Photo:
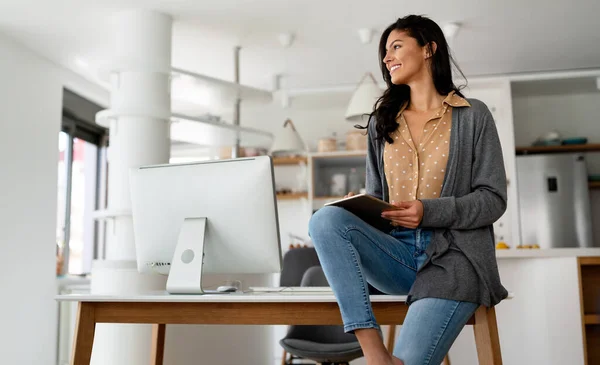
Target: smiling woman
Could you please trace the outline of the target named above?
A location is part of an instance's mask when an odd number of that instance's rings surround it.
[[[389,134],[398,128],[396,117],[402,106],[411,101],[411,85],[422,80],[418,80],[424,77],[432,79],[435,90],[440,95],[447,95],[453,91],[458,95],[462,96],[458,87],[454,85],[452,77],[452,66],[465,78],[460,69],[451,56],[448,44],[440,27],[431,20],[417,16],[410,16],[400,19],[385,30],[381,38],[379,49],[380,66],[383,78],[387,85],[387,88],[378,102],[378,105],[374,112],[374,116],[377,121],[378,138],[384,138],[388,143],[392,142]]]
[[[347,332],[354,332],[361,345],[368,365],[407,365],[440,364],[463,327],[479,306],[492,307],[508,296],[506,289],[501,285],[495,257],[493,224],[506,210],[506,179],[501,147],[493,118],[486,105],[477,99],[465,99],[453,82],[450,51],[443,32],[435,22],[425,17],[412,15],[397,20],[382,33],[379,47],[380,65],[387,89],[375,105],[366,128],[368,132],[367,193],[396,206],[381,215],[391,223],[388,229],[377,229],[343,208],[328,206],[317,211],[310,220],[309,231],[328,281],[337,298]],[[369,302],[368,284],[387,294],[408,295],[409,309],[392,357],[385,349]]]

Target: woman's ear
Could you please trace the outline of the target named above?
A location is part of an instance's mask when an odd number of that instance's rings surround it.
[[[425,48],[425,59],[431,58],[435,53],[437,49],[437,43],[433,42],[429,42],[424,48]]]

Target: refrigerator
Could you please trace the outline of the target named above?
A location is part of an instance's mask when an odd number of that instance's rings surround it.
[[[527,245],[537,244],[542,248],[587,247],[593,247],[590,199],[585,155],[580,153],[524,155],[516,156],[519,216],[521,229],[521,245]]]

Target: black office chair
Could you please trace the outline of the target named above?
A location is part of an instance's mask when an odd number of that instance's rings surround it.
[[[283,257],[282,271],[281,272],[279,285],[282,287],[293,286],[300,286],[305,272],[312,266],[319,266],[320,264],[316,251],[313,247],[299,247],[297,248],[290,248]]]
[[[297,364],[297,360],[305,359],[315,361],[324,365],[348,365],[350,361],[364,356],[355,335],[344,333],[343,326],[323,325],[293,325],[289,327],[287,335],[279,341],[284,350],[282,364],[290,365]],[[291,249],[284,257],[283,268],[280,282],[280,286],[329,286],[319,262],[318,257],[313,247]]]

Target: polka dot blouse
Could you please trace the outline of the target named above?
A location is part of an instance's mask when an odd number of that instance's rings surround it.
[[[452,124],[452,108],[470,106],[466,100],[452,92],[444,100],[440,109],[425,125],[419,146],[414,143],[401,110],[398,117],[399,127],[391,136],[394,140],[392,144],[385,142],[384,153],[384,169],[389,190],[389,198],[391,203],[421,199],[429,199],[439,197],[444,179],[447,164]]]

